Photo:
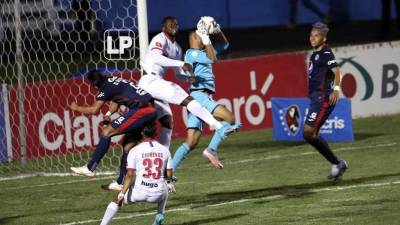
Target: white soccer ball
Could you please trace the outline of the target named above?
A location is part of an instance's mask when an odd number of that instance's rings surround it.
[[[203,16],[201,19],[204,23],[207,29],[207,33],[210,34],[215,34],[213,33],[217,32],[217,26],[218,26],[214,18],[209,16]]]

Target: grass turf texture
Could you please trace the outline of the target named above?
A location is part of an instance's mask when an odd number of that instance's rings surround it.
[[[196,224],[272,224],[327,225],[358,224],[362,225],[383,224],[387,225],[400,224],[400,169],[399,133],[400,115],[387,116],[354,120],[355,142],[349,143],[331,143],[332,148],[339,156],[348,160],[350,167],[339,184],[335,185],[325,179],[331,169],[329,163],[310,146],[303,143],[294,143],[276,142],[272,140],[272,133],[270,129],[251,132],[243,132],[232,135],[223,145],[220,151],[220,157],[224,163],[224,169],[216,171],[201,155],[201,151],[207,144],[210,137],[204,137],[199,145],[178,170],[176,175],[179,179],[176,185],[178,193],[170,195],[167,206],[166,223],[171,225]],[[0,181],[0,224],[99,224],[106,206],[117,193],[101,191],[100,185],[110,182],[113,176],[90,179],[79,177],[35,177],[17,180]],[[124,207],[120,210],[112,224],[152,224],[154,217],[155,204],[136,204]],[[182,140],[175,140],[171,148],[173,152]]]

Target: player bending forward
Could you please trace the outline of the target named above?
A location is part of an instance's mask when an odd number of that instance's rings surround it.
[[[174,191],[173,183],[168,184],[167,181],[173,176],[171,155],[168,149],[155,140],[156,134],[155,123],[149,123],[142,131],[143,140],[129,152],[127,160],[127,173],[124,182],[123,189],[113,201],[109,203],[102,219],[101,225],[105,225],[109,224],[123,203],[126,204],[132,204],[138,202],[156,203],[158,206],[157,213],[155,218],[154,225],[163,224],[164,220],[164,213],[169,191]],[[134,181],[134,187],[132,185]]]

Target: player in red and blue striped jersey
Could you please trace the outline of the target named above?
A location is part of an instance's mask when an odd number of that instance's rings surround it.
[[[128,111],[108,124],[103,128],[102,135],[89,163],[85,166],[79,167],[71,167],[71,170],[76,173],[87,176],[95,176],[94,172],[97,166],[106,153],[110,145],[111,137],[121,134],[125,134],[130,135],[139,134],[145,125],[156,120],[156,110],[154,106],[154,100],[151,95],[146,92],[135,85],[134,83],[115,76],[106,76],[97,71],[90,71],[87,76],[90,83],[98,89],[98,94],[95,102],[90,106],[78,106],[76,102],[74,102],[69,106],[72,110],[80,112],[84,114],[97,114],[106,101],[118,106],[123,105],[127,107]],[[122,188],[123,176],[126,172],[126,159],[129,149],[125,148],[121,161],[120,176],[117,181],[120,188]],[[112,107],[115,109],[107,114],[113,114],[119,107]]]
[[[310,43],[314,50],[313,54],[310,57],[308,71],[308,95],[311,102],[304,126],[303,135],[304,139],[316,149],[332,164],[331,173],[327,178],[337,182],[345,171],[348,166],[346,161],[337,157],[333,152],[326,141],[319,134],[320,129],[333,110],[339,98],[340,86],[340,71],[337,63],[336,63],[334,55],[326,43],[329,29],[325,24],[319,22],[314,24],[310,33]]]

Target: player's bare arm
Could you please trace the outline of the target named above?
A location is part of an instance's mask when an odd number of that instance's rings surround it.
[[[104,103],[104,101],[98,100],[95,103],[90,106],[79,106],[76,102],[72,102],[69,107],[70,107],[71,110],[76,111],[77,111],[84,114],[89,115],[97,114],[100,110]]]
[[[128,170],[125,177],[124,181],[123,188],[119,194],[118,195],[117,200],[120,207],[122,204],[123,199],[125,194],[129,188],[133,183],[135,180],[135,172],[132,170]]]
[[[335,67],[331,69],[334,75],[334,89],[330,96],[329,100],[329,104],[332,105],[336,104],[340,96],[340,72],[339,67]]]

